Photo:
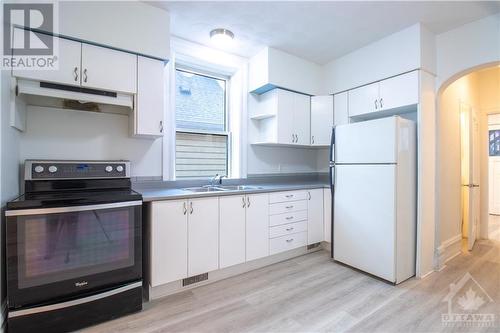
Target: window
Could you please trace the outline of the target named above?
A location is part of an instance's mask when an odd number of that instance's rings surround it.
[[[194,178],[207,178],[216,175],[228,175],[228,167],[229,135],[227,125],[227,78],[202,74],[189,70],[176,68],[176,95],[175,99],[176,107],[176,148],[175,171],[177,179]]]

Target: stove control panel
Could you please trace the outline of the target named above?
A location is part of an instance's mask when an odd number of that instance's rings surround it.
[[[59,161],[37,160],[25,160],[25,180],[61,179],[81,179],[104,178],[130,178],[130,161]]]

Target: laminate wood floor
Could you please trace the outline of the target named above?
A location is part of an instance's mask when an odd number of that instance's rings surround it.
[[[179,332],[427,332],[500,332],[500,241],[479,241],[471,253],[465,253],[451,260],[442,271],[434,273],[422,280],[411,279],[397,286],[393,286],[347,267],[331,261],[327,252],[322,251],[306,255],[148,303],[142,312],[86,329],[84,333],[118,332],[122,333]],[[452,322],[449,327],[443,324],[442,315],[448,313],[448,303],[443,301],[450,291],[450,284],[455,283],[460,287],[460,281],[467,281],[463,288],[472,288],[476,294],[459,300],[459,293],[452,301],[453,313],[493,314],[493,328],[490,322],[479,321],[468,327],[469,323]],[[482,291],[471,279],[463,278],[468,272],[481,287]],[[469,311],[459,308],[464,305]]]

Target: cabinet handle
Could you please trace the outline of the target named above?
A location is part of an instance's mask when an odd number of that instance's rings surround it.
[[[375,109],[378,109],[377,99],[376,101],[375,99]]]
[[[83,73],[84,75],[84,82],[87,82],[87,77],[88,79],[87,73],[87,69],[84,69]]]
[[[242,208],[245,208],[246,206],[245,197],[242,197]]]
[[[380,102],[380,108],[383,108],[383,100],[381,97]]]
[[[193,204],[191,200],[190,205],[190,214],[193,214],[194,209],[193,208]]]
[[[183,215],[186,215],[187,213],[187,206],[185,201],[183,204]]]
[[[289,195],[284,196],[287,198],[291,198],[295,195],[291,194]]]
[[[250,203],[251,205],[249,197],[247,197],[247,207],[250,207]]]
[[[296,143],[299,141],[298,136],[298,134],[296,134]]]
[[[286,231],[290,231],[294,230],[294,227],[289,227],[291,228],[286,228]]]
[[[312,137],[312,144],[316,143],[314,141],[314,134]]]
[[[159,127],[160,133],[163,133],[163,121],[160,121],[159,123]]]
[[[74,70],[74,81],[78,81],[78,67],[75,67]]]
[[[288,209],[292,209],[294,207],[292,204],[291,206],[287,206],[284,208]]]
[[[295,239],[292,238],[291,239],[287,239],[286,242],[290,243],[291,242]]]
[[[293,216],[288,216],[290,217],[286,217],[286,220],[290,220],[294,218]]]

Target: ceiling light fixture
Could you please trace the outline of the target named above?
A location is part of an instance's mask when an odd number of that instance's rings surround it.
[[[220,46],[226,46],[231,43],[234,38],[234,34],[230,30],[221,28],[213,29],[210,33],[210,37],[212,41],[216,44]]]

